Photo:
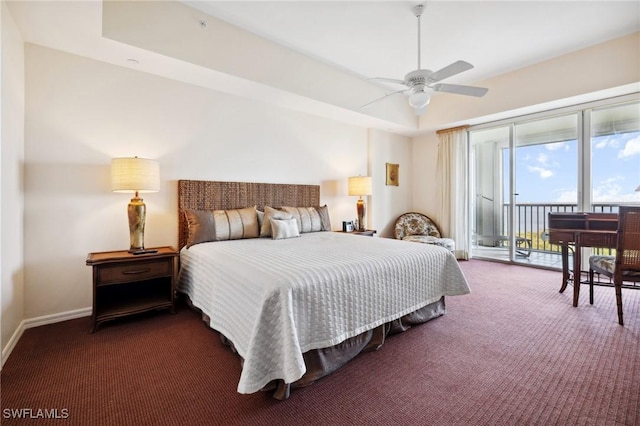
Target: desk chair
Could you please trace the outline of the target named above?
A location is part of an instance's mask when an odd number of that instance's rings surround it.
[[[590,303],[593,304],[594,271],[613,279],[616,297],[619,324],[623,326],[622,291],[622,281],[640,282],[640,206],[635,207],[629,206],[620,206],[617,236],[616,252],[615,256],[607,256],[593,255],[589,257],[589,275]]]

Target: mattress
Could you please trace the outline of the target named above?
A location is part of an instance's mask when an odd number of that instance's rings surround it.
[[[316,232],[282,240],[259,238],[198,244],[181,250],[181,266],[178,289],[189,297],[192,303],[208,317],[210,326],[230,339],[244,362],[237,390],[241,393],[257,392],[274,379],[292,383],[302,377],[306,370],[302,354],[310,350],[329,347],[421,308],[444,297],[469,293],[469,286],[454,256],[446,248],[382,238],[372,238],[333,232]]]

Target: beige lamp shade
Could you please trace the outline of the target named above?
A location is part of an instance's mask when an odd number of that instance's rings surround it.
[[[357,176],[353,177],[348,177],[348,194],[351,196],[367,196],[372,194],[372,181],[371,177],[365,176]]]
[[[158,192],[160,183],[159,172],[159,165],[157,161],[153,160],[135,157],[115,158],[111,160],[111,181],[112,191],[117,192],[138,192],[142,193],[149,192]]]

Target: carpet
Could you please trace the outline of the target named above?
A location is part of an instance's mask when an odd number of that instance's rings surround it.
[[[85,425],[296,425],[630,425],[640,424],[640,291],[623,289],[625,327],[618,326],[613,288],[596,287],[594,305],[589,305],[586,286],[577,309],[572,306],[572,287],[560,295],[560,272],[475,260],[460,262],[473,293],[446,299],[446,315],[389,338],[379,351],[362,354],[339,371],[305,388],[294,390],[288,401],[276,401],[265,393],[242,395],[235,392],[241,367],[238,358],[220,343],[218,335],[201,322],[198,314],[180,304],[175,315],[159,312],[108,323],[91,335],[89,317],[26,330],[0,374],[2,425],[52,424]]]

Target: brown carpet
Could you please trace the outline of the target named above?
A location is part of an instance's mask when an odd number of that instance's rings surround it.
[[[571,287],[563,294],[558,293],[561,273],[496,263],[470,261],[460,263],[472,287],[472,294],[447,298],[447,315],[390,338],[380,351],[360,355],[346,367],[306,388],[294,390],[290,399],[280,402],[263,393],[242,395],[235,392],[240,370],[238,359],[219,343],[218,335],[205,327],[196,313],[181,305],[176,315],[159,313],[106,324],[91,336],[89,317],[26,330],[1,372],[1,424],[138,425],[267,425],[271,424],[374,425],[631,425],[640,424],[640,290],[623,290],[625,327],[618,326],[613,288],[596,287],[596,305],[588,305],[588,292],[584,286],[579,308],[571,307]],[[56,414],[67,419],[14,419],[11,409],[35,417]]]

